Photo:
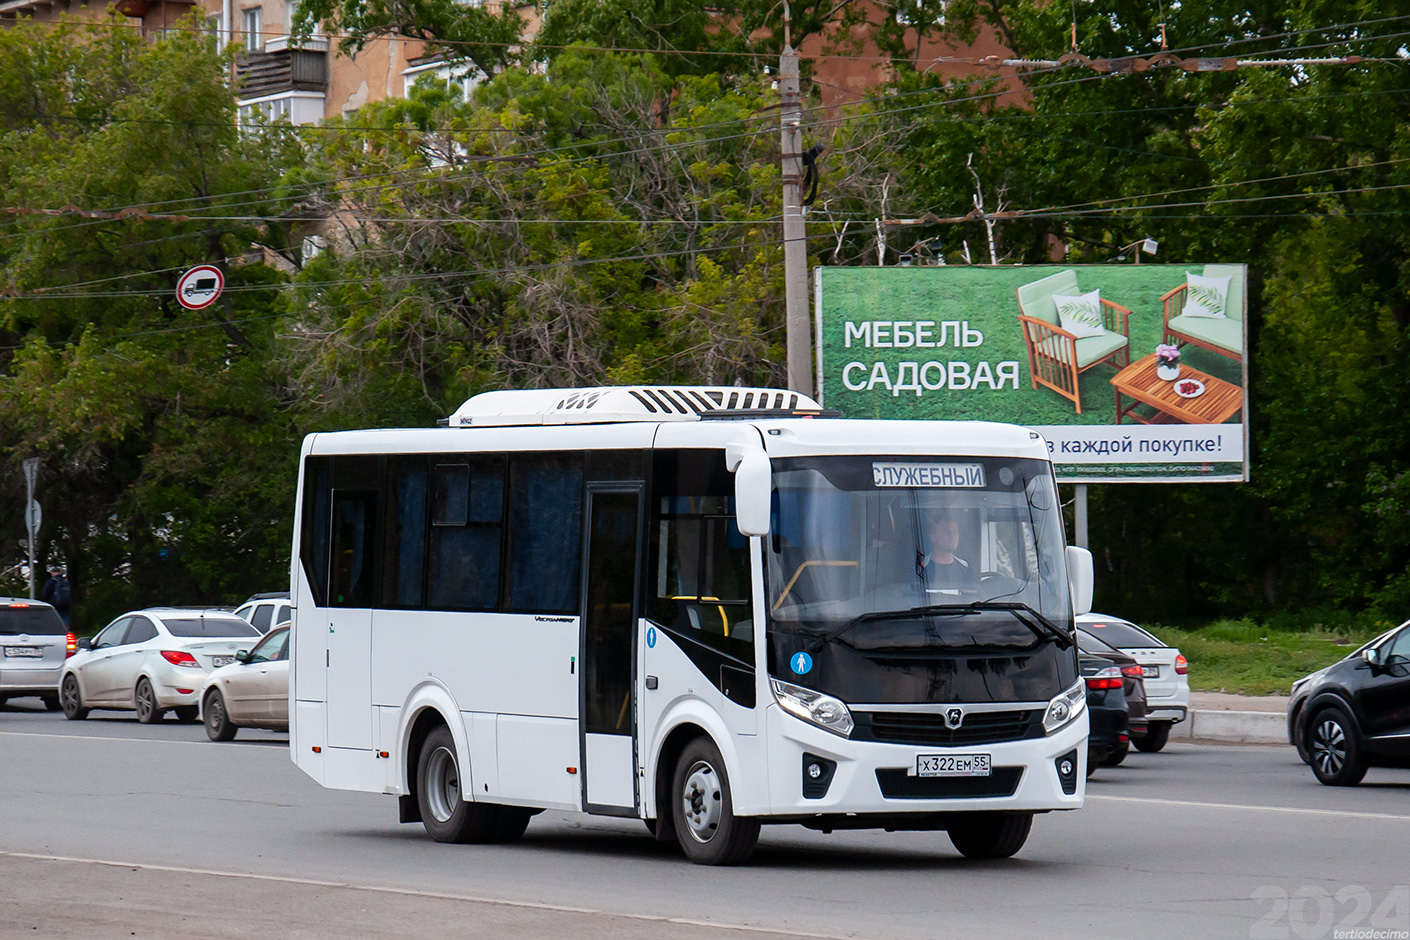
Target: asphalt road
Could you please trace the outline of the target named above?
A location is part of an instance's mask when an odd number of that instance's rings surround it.
[[[767,827],[751,865],[732,869],[699,868],[650,838],[639,822],[554,813],[536,816],[522,842],[508,846],[445,846],[430,842],[419,825],[398,825],[391,797],[324,790],[291,765],[284,735],[245,731],[231,744],[211,744],[198,724],[145,726],[116,715],[72,723],[20,700],[0,709],[0,937],[338,938],[428,936],[481,938],[673,938],[727,940],[788,936],[899,938],[975,937],[1334,938],[1339,930],[1410,928],[1410,770],[1372,770],[1361,788],[1322,788],[1289,748],[1171,745],[1161,755],[1138,754],[1090,779],[1085,810],[1038,817],[1028,843],[1016,859],[979,864],[959,857],[943,833],[814,833],[795,827]]]

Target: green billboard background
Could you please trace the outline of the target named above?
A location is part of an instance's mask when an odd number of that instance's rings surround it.
[[[1245,425],[1247,405],[1221,425],[1155,425],[1115,424],[1116,398],[1111,381],[1120,367],[1102,362],[1080,374],[1081,415],[1072,401],[1044,385],[1034,390],[1017,297],[1019,288],[1060,272],[1075,272],[1079,292],[1099,290],[1101,298],[1129,308],[1129,354],[1133,363],[1152,353],[1164,337],[1162,296],[1186,283],[1187,273],[1202,274],[1204,265],[973,266],[817,268],[816,275],[819,393],[826,406],[852,418],[1000,421],[1038,428],[1053,441],[1066,427],[1088,437],[1112,432],[1111,440],[1164,434],[1170,440],[1197,430],[1216,431],[1226,445],[1237,439],[1236,460],[1207,460],[1185,453],[1166,460],[1122,460],[1119,454],[1066,455],[1055,448],[1052,457],[1063,481],[1128,480],[1247,480]],[[1246,390],[1246,356],[1238,360],[1187,344],[1182,347],[1181,365]],[[942,364],[967,362],[971,380],[982,361],[996,378],[970,389],[932,388],[942,377],[937,365],[929,369],[925,386],[896,390],[899,375],[911,379],[928,361]],[[881,335],[894,340],[894,323],[908,324],[901,338],[914,340],[915,322],[932,323],[929,339],[944,346],[888,348],[867,345],[855,334],[863,323],[891,324]],[[872,382],[877,362],[884,364],[885,380]],[[966,337],[983,341],[967,347],[951,341]],[[1007,364],[1005,380],[998,380],[999,364]]]

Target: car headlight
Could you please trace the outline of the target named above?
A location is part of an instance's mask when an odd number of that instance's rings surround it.
[[[816,691],[770,678],[771,686],[775,699],[784,710],[811,724],[844,737],[849,736],[854,727],[853,719],[844,703],[835,698]]]
[[[1073,686],[1051,700],[1044,715],[1043,722],[1045,735],[1052,735],[1082,714],[1086,707],[1086,690],[1085,681],[1079,678]]]

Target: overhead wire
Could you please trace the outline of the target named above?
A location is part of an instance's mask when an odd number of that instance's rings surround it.
[[[756,136],[758,130],[743,134],[726,135],[721,137],[681,141],[664,141],[655,143],[649,147],[621,152],[588,155],[576,159],[581,160],[599,160],[616,156],[627,156],[662,149],[687,148],[733,139]],[[963,103],[969,101],[991,99],[1011,92],[1004,90],[1000,90],[962,98],[943,100],[906,108],[889,108],[857,115],[847,115],[840,118],[827,119],[818,123],[823,125],[841,123],[842,121],[911,111],[923,108]],[[323,221],[326,216],[307,217],[271,216],[234,216],[200,215],[193,216],[191,220],[264,222],[273,221]],[[640,138],[641,134],[635,134],[628,138],[589,141],[556,148],[541,148],[536,151],[531,150],[515,155],[525,157],[576,150],[586,146],[601,146]],[[449,174],[444,174],[433,177],[422,177],[417,179],[398,183],[382,184],[370,188],[374,191],[417,185],[432,185],[454,180],[456,176]],[[381,222],[389,224],[400,222],[463,222],[490,221],[458,218],[450,219],[430,219],[426,218],[404,219],[368,218],[364,219],[352,218],[348,221],[364,221]],[[1034,88],[1048,89],[1081,82],[1116,76],[1094,75],[1061,82],[1045,83]],[[735,120],[709,125],[674,129],[675,134],[706,129],[713,126],[736,126],[747,121],[748,116]],[[897,97],[937,92],[939,89],[927,88],[903,93],[899,95],[876,96],[868,100],[877,101],[893,100]],[[192,212],[216,212],[223,208],[227,208],[243,204],[237,203],[223,203],[219,205],[193,209]],[[1334,26],[1277,35],[1289,35],[1319,32],[1360,24],[1340,24]],[[672,220],[620,220],[621,224],[661,224]],[[343,178],[344,180],[361,179],[369,179],[387,175],[384,171]],[[273,192],[289,188],[287,184],[282,186],[270,187],[260,190],[250,190],[245,193]],[[1388,38],[1384,35],[1356,37],[1348,41],[1368,41]],[[1274,37],[1251,37],[1246,39],[1230,40],[1225,45],[1266,39]],[[983,78],[964,83],[968,86],[992,80],[994,78]],[[44,229],[46,234],[66,228],[75,226],[60,226]],[[1391,21],[1410,17],[1391,17],[1376,21],[1365,21],[1366,23]],[[532,223],[561,221],[559,220],[518,220]],[[1079,143],[1096,146],[1111,146],[1088,141],[1080,141]],[[720,220],[714,220],[702,224],[733,224]],[[1058,116],[1034,114],[1033,119]],[[169,200],[169,203],[189,202],[189,199]],[[0,238],[20,237],[27,232],[19,235],[0,235]],[[239,195],[243,193],[229,193],[216,198],[222,199],[230,195]],[[736,224],[763,224],[742,220]],[[828,106],[806,110],[832,110]],[[982,120],[977,118],[970,119],[958,118],[956,120]],[[77,225],[98,224],[96,221]],[[1149,155],[1170,156],[1147,152]],[[1123,197],[1126,198],[1146,198],[1141,196]],[[586,223],[594,220],[575,220]],[[1245,102],[1253,104],[1268,102]],[[473,129],[466,133],[477,133]],[[687,224],[685,219],[679,224]],[[327,182],[337,182],[341,180],[332,180]]]
[[[1002,90],[956,99],[948,99],[942,102],[935,102],[909,108],[887,108],[877,112],[871,112],[858,115],[848,115],[816,122],[814,126],[825,126],[871,116],[875,114],[894,114],[944,104],[950,105],[979,100],[991,99],[1013,92],[1006,90]],[[657,150],[677,147],[698,146],[709,143],[755,136],[758,132],[744,133],[691,141],[669,142],[659,142],[650,147],[634,151],[618,152],[614,154],[594,154],[576,158],[577,161],[590,160],[600,160],[608,157],[632,155]],[[524,151],[513,156],[525,158],[556,152],[573,150],[588,146],[602,146],[612,143],[634,139],[641,135],[633,135],[633,137],[602,141],[587,141],[558,148],[541,148],[536,151]],[[1060,82],[1044,83],[1033,88],[1049,89],[1075,83],[1116,76],[1098,74]],[[875,96],[865,101],[884,101],[912,95],[934,93],[937,89],[925,88],[893,95]],[[748,120],[748,117],[730,121],[680,130],[699,130],[722,126],[735,126]],[[405,185],[415,185],[427,182],[424,178],[403,183],[389,184],[381,184],[381,188],[397,187]],[[1300,32],[1318,32],[1362,24],[1356,23],[1347,23]],[[993,77],[975,79],[963,84],[966,87],[994,80]],[[1382,36],[1357,37],[1346,41],[1369,41],[1386,37]],[[24,233],[0,234],[0,241],[15,237],[23,237]],[[1410,19],[1410,17],[1392,17],[1377,21],[1366,21],[1367,23]],[[805,112],[820,110],[833,110],[830,105],[804,109]],[[1028,74],[1039,74],[1050,71],[1061,71],[1062,67],[1052,69],[1034,70]],[[98,223],[94,222],[76,223],[72,227],[81,227]],[[1225,45],[1249,41],[1241,39],[1228,41]],[[61,230],[67,226],[47,228],[47,232]],[[432,179],[444,182],[448,177],[443,175]],[[229,204],[213,207],[208,210],[212,212]],[[271,187],[264,191],[276,191],[282,187]],[[171,204],[190,200],[171,200]],[[365,178],[384,174],[367,174]],[[1206,45],[1192,48],[1210,48]],[[192,212],[198,212],[203,210],[193,208]]]

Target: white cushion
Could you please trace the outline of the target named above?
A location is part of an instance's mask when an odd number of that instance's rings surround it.
[[[1231,276],[1209,277],[1189,273],[1187,277],[1187,292],[1181,316],[1214,319],[1224,319]]]
[[[1099,290],[1095,290],[1085,294],[1077,295],[1053,294],[1052,299],[1057,309],[1060,327],[1078,338],[1100,336],[1106,332],[1103,321]]]

